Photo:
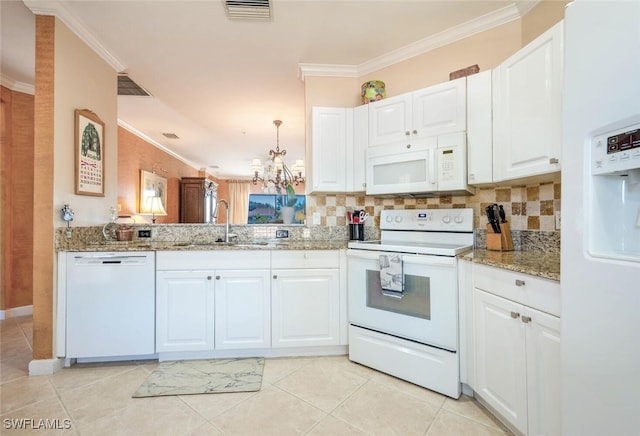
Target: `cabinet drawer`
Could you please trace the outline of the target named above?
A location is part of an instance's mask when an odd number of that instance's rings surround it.
[[[158,251],[156,258],[156,270],[176,270],[227,269],[270,269],[270,252],[266,250],[258,250],[254,251],[250,250],[220,250],[218,251]]]
[[[339,268],[339,250],[282,250],[282,251],[272,251],[272,269],[305,268]]]
[[[485,291],[556,316],[560,316],[561,299],[559,282],[529,275],[478,264],[473,264],[473,276],[474,286]]]

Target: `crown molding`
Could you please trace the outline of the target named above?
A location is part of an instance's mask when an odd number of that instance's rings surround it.
[[[532,0],[521,6],[514,4],[505,7],[457,26],[452,27],[441,32],[357,65],[304,64],[299,64],[300,74],[303,81],[306,76],[341,77],[359,77],[393,65],[463,39],[499,26],[521,18],[523,14],[532,9],[540,0]]]
[[[425,53],[510,22],[520,18],[518,10],[514,5],[509,5],[499,10],[474,19],[460,25],[449,28],[441,32],[413,43],[361,64],[357,68],[359,76],[371,73]]]
[[[337,77],[358,77],[359,74],[357,66],[351,65],[327,64],[321,64],[301,63],[299,66],[300,78],[304,81],[305,77],[310,76]]]
[[[163,145],[126,122],[118,118],[118,126],[123,128],[159,149],[189,166],[197,170],[201,169],[203,167],[201,165],[197,165],[171,150],[167,148]]]
[[[35,95],[35,88],[33,84],[26,83],[17,81],[10,77],[6,75],[0,74],[0,85],[1,85],[13,91],[18,92]]]
[[[522,17],[523,17],[529,13],[534,7],[538,5],[542,0],[520,0],[517,4],[516,6],[519,12],[521,18]]]
[[[61,1],[55,0],[48,1],[36,0],[23,0],[24,4],[36,15],[41,15],[54,16],[59,19],[86,44],[117,72],[125,71],[125,66],[102,45],[97,39],[69,10]]]

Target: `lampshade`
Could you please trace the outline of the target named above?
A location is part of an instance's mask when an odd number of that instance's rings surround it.
[[[149,196],[145,197],[142,203],[140,212],[141,214],[152,215],[152,222],[155,223],[155,215],[164,216],[168,214],[167,213],[163,206],[161,197],[157,196]]]

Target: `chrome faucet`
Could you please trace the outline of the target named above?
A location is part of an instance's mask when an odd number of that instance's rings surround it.
[[[216,221],[218,217],[219,207],[222,202],[226,207],[226,213],[225,234],[225,240],[224,242],[228,243],[229,241],[229,223],[230,217],[229,204],[226,200],[222,199],[218,201],[217,200],[212,216],[214,222]]]

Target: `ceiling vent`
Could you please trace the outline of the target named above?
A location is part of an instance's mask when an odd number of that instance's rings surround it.
[[[127,75],[118,75],[118,95],[125,96],[150,96],[150,93],[136,83]]]
[[[271,13],[270,0],[224,0],[225,8],[230,19],[239,20],[263,20],[267,21],[271,19]]]

